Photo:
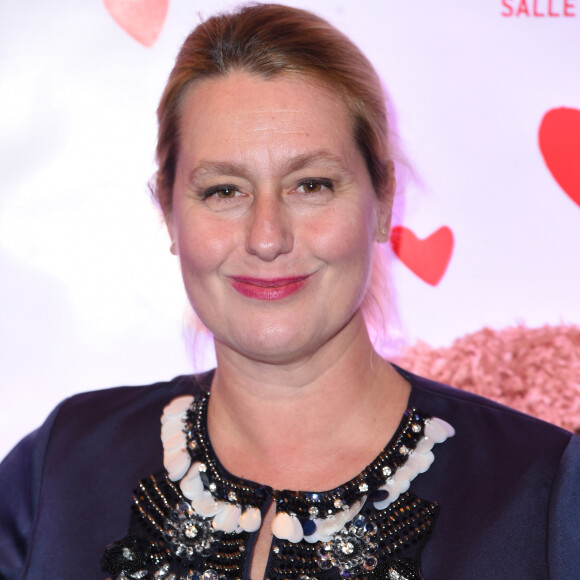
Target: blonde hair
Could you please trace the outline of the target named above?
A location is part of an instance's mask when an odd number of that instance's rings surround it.
[[[257,4],[242,7],[234,12],[216,15],[199,25],[186,39],[177,57],[158,107],[158,140],[156,154],[158,168],[151,191],[165,214],[172,208],[172,192],[179,149],[179,134],[182,102],[189,88],[204,79],[225,76],[236,69],[266,78],[287,75],[311,79],[323,83],[342,99],[353,121],[354,137],[364,159],[377,195],[382,200],[388,195],[391,181],[388,128],[384,94],[377,74],[370,62],[347,37],[323,19],[305,10],[274,4]]]

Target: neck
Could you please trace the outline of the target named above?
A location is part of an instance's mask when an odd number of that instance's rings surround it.
[[[307,359],[283,365],[264,364],[239,356],[217,343],[218,366],[212,387],[208,417],[208,426],[213,446],[224,467],[236,475],[281,489],[330,489],[353,477],[371,462],[386,444],[394,432],[407,405],[409,390],[408,384],[374,351],[361,315],[357,314],[348,337],[335,337]]]

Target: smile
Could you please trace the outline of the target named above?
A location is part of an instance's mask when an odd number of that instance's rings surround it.
[[[245,277],[231,277],[233,288],[244,296],[260,300],[278,300],[284,298],[293,294],[302,288],[308,281],[310,275],[296,277],[269,279],[260,279]]]

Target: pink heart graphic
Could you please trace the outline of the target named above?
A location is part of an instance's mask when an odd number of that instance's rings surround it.
[[[580,206],[580,110],[562,107],[548,111],[542,119],[539,130],[539,146],[547,166],[556,181],[564,191],[576,204]]]
[[[133,38],[145,46],[150,47],[155,43],[162,29],[168,10],[169,0],[104,0],[105,7],[116,22]]]
[[[394,252],[407,267],[425,282],[434,286],[440,282],[448,266],[454,246],[453,234],[450,228],[446,226],[441,227],[425,239],[421,240],[409,229],[403,226],[396,226],[391,229],[390,242]]]

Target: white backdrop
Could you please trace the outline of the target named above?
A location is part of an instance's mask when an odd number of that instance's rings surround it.
[[[29,0],[0,6],[0,456],[41,421],[60,399],[75,392],[109,386],[150,382],[192,370],[182,333],[185,299],[166,233],[148,196],[146,184],[154,170],[155,108],[180,43],[201,18],[233,3],[214,0],[98,0],[83,2]],[[530,326],[563,322],[580,323],[580,62],[580,0],[490,0],[468,3],[463,0],[318,0],[315,9],[357,42],[377,68],[387,87],[402,148],[416,174],[396,206],[395,224],[407,228],[392,260],[393,301],[400,323],[393,331],[405,343],[423,339],[436,347],[486,325],[498,328],[520,322]],[[199,369],[211,365],[211,352],[201,345],[197,353]],[[311,9],[313,3],[299,0],[286,3]],[[427,272],[420,256],[430,256]],[[414,246],[409,240],[409,230],[418,237]],[[442,228],[439,238],[425,239]]]

